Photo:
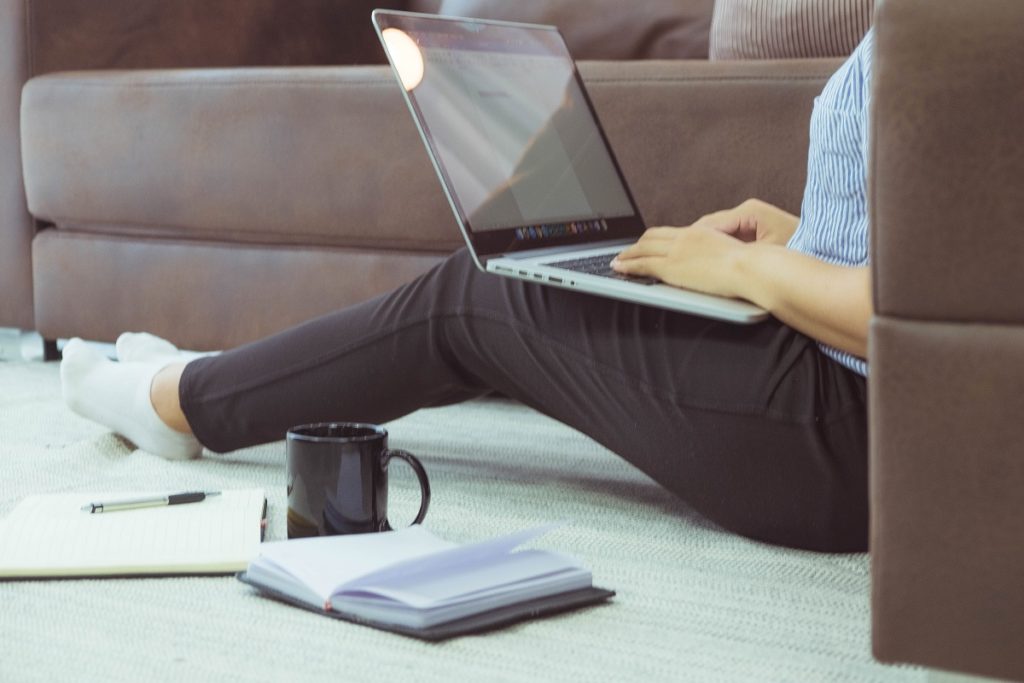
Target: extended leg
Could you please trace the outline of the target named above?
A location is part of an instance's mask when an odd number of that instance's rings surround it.
[[[181,407],[197,437],[212,450],[225,451],[281,438],[290,425],[323,420],[387,421],[421,407],[462,400],[495,389],[586,433],[619,454],[718,523],[755,538],[804,547],[834,550],[862,550],[866,542],[866,438],[864,381],[823,356],[812,341],[773,321],[753,326],[738,326],[480,274],[463,251],[420,279],[391,294],[311,322],[240,349],[188,364],[181,378]]]

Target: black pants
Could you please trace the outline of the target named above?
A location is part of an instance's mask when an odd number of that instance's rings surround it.
[[[822,354],[812,340],[774,320],[754,325],[735,325],[493,276],[479,272],[466,251],[460,251],[425,275],[387,295],[311,321],[258,342],[187,364],[180,387],[181,407],[200,442],[218,453],[281,439],[289,427],[303,423],[334,420],[384,422],[423,407],[451,404],[497,390],[577,429],[626,459],[715,523],[756,540],[796,547],[840,552],[867,548],[867,441],[865,380]]]

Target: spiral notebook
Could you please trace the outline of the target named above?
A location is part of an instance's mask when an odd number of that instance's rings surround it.
[[[266,501],[263,489],[224,490],[221,495],[196,503],[96,514],[83,513],[82,506],[95,501],[147,495],[155,492],[92,492],[28,496],[0,522],[0,579],[161,575],[232,574],[244,569],[258,553],[265,525]]]

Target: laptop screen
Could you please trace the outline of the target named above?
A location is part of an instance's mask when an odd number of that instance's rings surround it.
[[[378,11],[374,16],[383,41],[453,207],[479,255],[485,255],[569,243],[637,236],[644,226],[592,110],[561,36],[553,28],[450,19]]]

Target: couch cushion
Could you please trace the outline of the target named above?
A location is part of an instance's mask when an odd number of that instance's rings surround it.
[[[641,59],[706,58],[708,53],[708,37],[714,0],[645,0],[639,3],[630,3],[619,0],[559,0],[520,2],[501,0],[420,0],[413,6],[422,11],[437,11],[441,14],[554,25],[562,32],[575,59]]]
[[[185,348],[204,349],[229,348],[251,342],[317,316],[355,304],[391,290],[421,274],[440,261],[444,255],[395,250],[346,249],[327,246],[280,246],[207,240],[139,238],[62,229],[41,230],[34,242],[37,330],[47,338],[82,337],[88,339],[112,341],[121,331],[140,328],[171,339]]]
[[[21,119],[26,193],[32,215],[62,226],[124,235],[446,252],[464,243],[390,70],[384,67],[74,72],[36,77],[25,86]]]
[[[134,236],[444,252],[464,243],[392,74],[386,67],[347,67],[336,69],[249,69],[66,73],[33,78],[24,91],[22,125],[26,190],[32,214],[65,228]],[[586,62],[581,67],[583,78],[643,215],[653,224],[679,224],[752,195],[795,211],[799,205],[806,159],[806,123],[812,97],[836,66],[835,60],[806,60],[790,66],[764,62],[710,64],[704,60]],[[713,158],[711,166],[692,161]]]
[[[711,59],[777,59],[846,56],[853,51],[871,24],[875,0],[717,0],[714,7],[709,50]]]
[[[1024,624],[1024,544],[1024,516],[1020,503],[1024,480],[1024,431],[1020,426],[1021,388],[1024,384],[1024,326],[950,323],[875,317],[871,331],[870,434],[872,602],[873,650],[879,661],[914,663],[1015,681],[1024,679],[1024,651],[1020,648]]]

